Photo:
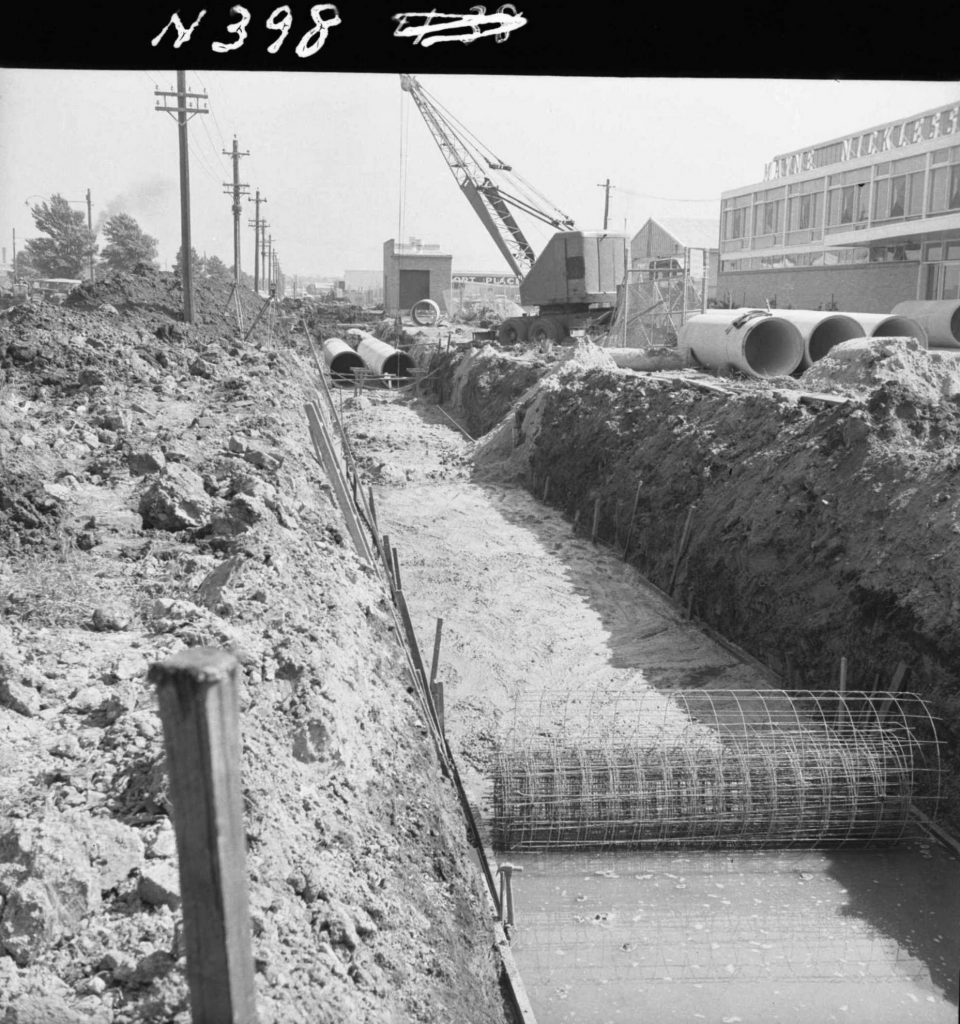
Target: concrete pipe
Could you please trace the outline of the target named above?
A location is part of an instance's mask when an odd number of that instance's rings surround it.
[[[927,333],[929,346],[940,348],[960,349],[960,300],[913,300],[898,303],[893,309],[891,315],[906,316],[917,322]]]
[[[800,331],[804,341],[804,354],[799,369],[804,370],[821,358],[835,345],[865,335],[865,330],[855,319],[842,313],[810,310],[778,309],[776,315],[793,323]]]
[[[715,309],[692,317],[681,327],[678,337],[678,349],[691,355],[704,366],[717,369],[734,368],[755,377],[771,377],[791,374],[800,365],[805,349],[803,337],[798,327],[786,319],[763,310],[741,308],[737,309]]]
[[[340,382],[353,381],[352,371],[354,367],[361,368],[365,365],[360,355],[343,340],[338,338],[330,338],[325,341],[322,347],[324,360],[334,381]]]
[[[439,305],[431,299],[421,299],[411,308],[410,315],[415,324],[422,326],[432,326],[439,322],[441,315],[441,311]]]
[[[385,379],[386,386],[394,386],[399,383],[400,378],[411,378],[416,364],[409,355],[371,336],[365,336],[359,341],[357,352],[367,367]]]
[[[905,315],[850,312],[846,314],[858,322],[865,331],[867,336],[874,337],[910,336],[915,338],[925,349],[928,345],[927,333],[918,321]]]

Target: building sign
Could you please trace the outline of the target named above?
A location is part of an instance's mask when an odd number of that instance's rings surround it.
[[[833,164],[894,150],[941,137],[960,134],[960,104],[891,124],[813,148],[776,157],[764,168],[764,181],[798,174]]]
[[[467,284],[483,284],[514,287],[519,286],[520,280],[518,277],[510,275],[461,274],[453,274],[451,279],[454,286],[463,286]]]

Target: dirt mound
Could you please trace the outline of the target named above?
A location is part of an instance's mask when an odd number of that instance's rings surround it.
[[[887,383],[896,383],[921,402],[936,403],[960,394],[960,360],[946,352],[926,349],[913,338],[874,337],[849,340],[836,346],[801,375],[800,381],[811,389],[829,392],[872,389]]]
[[[0,314],[0,970],[0,1019],[111,1023],[189,1021],[177,867],[159,717],[145,678],[149,665],[186,646],[213,645],[233,651],[242,666],[243,789],[258,1012],[262,1024],[323,1024],[344,1021],[469,1021],[502,1024],[490,917],[478,888],[457,800],[442,778],[409,682],[383,588],[356,556],[309,446],[302,406],[313,371],[301,338],[265,317],[244,346],[232,321],[215,311],[230,289],[198,284],[201,314],[194,326],[179,322],[179,288],[170,275],[149,270],[106,278],[63,305],[33,304]]]

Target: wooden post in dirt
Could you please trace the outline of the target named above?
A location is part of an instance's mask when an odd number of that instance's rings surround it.
[[[542,500],[545,504],[547,502],[550,486],[550,478],[548,474],[545,480],[543,492],[543,496]]]
[[[390,583],[391,591],[395,591],[397,588],[394,573],[394,565],[389,536],[384,534],[382,537],[382,547],[388,579]]]
[[[164,736],[178,857],[191,1011],[194,1024],[257,1024],[241,787],[238,689],[240,668],[236,657],[222,649],[193,647],[150,666],[147,680],[156,687]]]
[[[694,508],[690,506],[685,521],[675,559],[669,586],[668,592],[672,597],[680,565],[684,555],[688,543]]]
[[[905,680],[908,668],[905,662],[900,661],[896,668],[889,687],[887,695],[883,700],[877,713],[877,720],[882,723],[888,713],[895,696],[901,689]]]
[[[392,550],[392,559],[395,582],[398,590],[402,590],[402,584],[399,566],[399,562],[397,549],[394,547]]]
[[[601,505],[601,499],[597,498],[595,502],[593,520],[591,534],[591,541],[595,544],[597,540]]]
[[[640,498],[642,485],[642,480],[638,480],[637,488],[629,519],[627,535],[624,547],[623,557],[626,559],[634,530],[634,526]]]
[[[437,680],[443,622],[443,618],[438,618],[436,626],[435,639],[429,683],[429,689],[434,701],[440,727],[441,737],[445,732],[444,713],[444,701],[443,684]]]

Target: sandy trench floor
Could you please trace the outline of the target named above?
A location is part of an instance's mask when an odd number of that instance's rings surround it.
[[[765,672],[743,661],[704,634],[611,549],[574,535],[569,521],[518,486],[473,481],[468,472],[470,443],[431,407],[398,399],[379,398],[345,408],[345,424],[359,462],[379,471],[381,483],[374,488],[380,530],[398,553],[403,587],[425,662],[431,658],[438,617],[443,619],[438,678],[443,682],[447,733],[472,803],[479,809],[485,804],[485,785],[478,769],[498,732],[530,724],[541,714],[541,703],[567,705],[571,730],[583,729],[598,707],[643,694],[649,707],[673,716],[679,729],[690,722],[679,710],[671,711],[666,691],[676,687],[767,688]]]

